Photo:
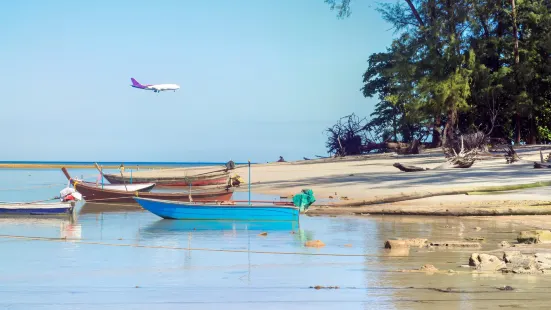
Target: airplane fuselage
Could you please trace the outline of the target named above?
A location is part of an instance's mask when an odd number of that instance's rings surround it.
[[[179,89],[181,87],[175,84],[158,84],[156,85],[148,85],[144,88],[147,90],[152,90],[155,92],[167,91],[170,90],[175,91]]]
[[[180,86],[176,84],[155,84],[143,85],[138,82],[134,79],[133,78],[131,79],[132,83],[132,87],[145,90],[151,90],[158,93],[162,91],[168,91],[170,90],[175,91],[181,88],[180,87]]]

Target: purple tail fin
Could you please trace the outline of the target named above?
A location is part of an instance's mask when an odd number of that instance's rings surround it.
[[[142,85],[133,78],[131,78],[132,84],[133,87],[140,88],[144,88],[146,87]]]

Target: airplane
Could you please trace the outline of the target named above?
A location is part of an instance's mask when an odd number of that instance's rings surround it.
[[[135,88],[147,90],[152,90],[157,93],[161,92],[162,91],[173,90],[174,92],[179,89],[180,89],[180,86],[175,84],[162,84],[150,85],[152,84],[147,85],[143,85],[141,84],[133,78],[131,78],[132,84],[131,86]]]

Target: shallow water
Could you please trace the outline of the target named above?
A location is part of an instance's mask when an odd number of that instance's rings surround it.
[[[466,237],[485,236],[482,250],[495,249],[501,240],[513,241],[520,227],[501,221],[482,221],[462,218],[392,217],[315,217],[301,216],[300,222],[268,223],[169,221],[127,205],[115,206],[80,204],[75,219],[0,219],[0,306],[12,309],[180,309],[184,307],[195,309],[242,309],[246,308],[277,309],[441,309],[547,308],[550,300],[547,293],[551,285],[551,278],[547,276],[476,274],[457,266],[467,263],[472,250],[442,250],[412,249],[406,252],[385,250],[382,245],[386,239],[397,237],[421,237],[433,240],[462,240]],[[58,170],[0,170],[0,189],[36,187],[28,190],[0,191],[0,200],[33,201],[56,195],[66,181]],[[401,269],[417,269],[428,262],[441,270],[453,269],[459,273],[403,273]],[[319,249],[305,248],[304,241],[321,239],[327,246]],[[310,289],[316,285],[339,286],[339,289]],[[495,288],[506,285],[514,286],[515,291],[500,291]],[[452,293],[437,292],[431,288],[443,289],[454,288]],[[35,188],[50,183],[62,184],[49,188]],[[45,238],[38,241],[20,236]],[[238,198],[246,198],[246,193],[237,193]],[[84,170],[77,173],[90,174],[91,170]],[[267,232],[267,236],[258,236],[262,232]]]

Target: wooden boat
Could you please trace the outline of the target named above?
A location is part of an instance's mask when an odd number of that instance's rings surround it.
[[[35,203],[31,202],[29,203],[22,202],[18,203],[0,203],[0,215],[38,215],[43,216],[50,215],[70,215],[74,213],[75,202],[63,202],[41,203]]]
[[[195,220],[233,220],[256,221],[297,221],[299,218],[299,209],[291,204],[274,204],[269,202],[263,203],[241,203],[237,204],[211,203],[193,202],[189,203],[158,199],[152,199],[141,197],[133,197],[143,208],[156,215],[166,219]]]
[[[190,201],[190,196],[193,201],[226,201],[230,199],[233,194],[233,189],[227,188],[221,188],[210,190],[200,190],[176,193],[166,192],[163,193],[130,191],[106,189],[104,188],[89,185],[86,183],[80,183],[71,177],[64,166],[62,170],[66,177],[77,191],[83,195],[84,200],[90,202],[113,203],[136,203],[133,197],[140,197],[158,199],[165,199],[179,201]]]
[[[157,187],[187,187],[191,185],[193,187],[215,185],[222,185],[228,183],[229,173],[220,173],[212,175],[204,175],[184,177],[135,177],[131,178],[113,174],[104,174],[103,176],[112,184],[130,184],[151,183],[155,183]]]
[[[125,191],[136,192],[134,191],[143,192],[150,192],[156,185],[155,183],[151,183],[129,184],[99,184],[91,182],[87,182],[76,180],[74,180],[80,183],[84,183],[89,186],[106,189],[113,190]]]

